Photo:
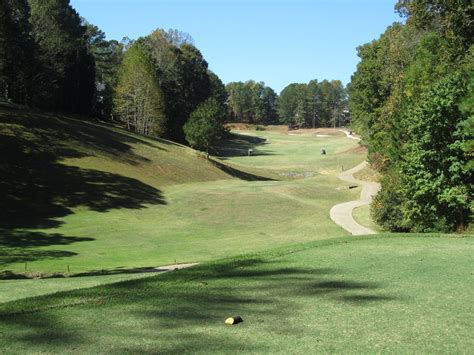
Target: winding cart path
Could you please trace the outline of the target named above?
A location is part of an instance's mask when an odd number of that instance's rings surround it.
[[[367,166],[368,162],[363,162],[355,167],[340,174],[339,178],[346,182],[362,185],[362,191],[359,199],[357,200],[343,203],[333,206],[330,212],[330,218],[337,224],[349,232],[353,235],[361,235],[376,234],[376,232],[368,228],[361,225],[354,220],[352,213],[355,208],[370,204],[373,198],[381,188],[379,183],[363,181],[356,179],[353,175]]]

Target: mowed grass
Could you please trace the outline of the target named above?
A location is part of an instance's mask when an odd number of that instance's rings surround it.
[[[59,292],[93,287],[128,280],[154,276],[157,273],[149,272],[124,272],[110,275],[92,276],[87,276],[64,278],[27,279],[19,279],[4,280],[0,281],[0,303],[12,301],[20,299],[56,293]]]
[[[402,353],[470,353],[474,346],[472,331],[474,324],[472,305],[474,291],[472,262],[474,239],[470,237],[412,235],[406,236],[383,235],[370,237],[350,237],[314,242],[267,252],[218,261],[159,276],[0,304],[0,346],[5,353],[52,352],[102,353],[107,352],[132,353],[234,353],[240,351],[259,353],[383,352]],[[225,326],[224,319],[235,315],[241,315],[245,322],[235,326]]]
[[[84,122],[67,118],[2,109],[0,129],[1,143],[8,153],[2,156],[0,181],[6,188],[6,198],[2,200],[2,210],[7,211],[0,220],[0,270],[35,273],[98,271],[210,260],[302,242],[348,235],[329,219],[329,210],[334,204],[353,199],[361,192],[339,181],[337,175],[343,168],[348,168],[365,160],[365,152],[341,132],[333,131],[331,136],[319,138],[314,130],[288,134],[275,132],[241,132],[219,148],[222,161],[218,158],[208,161],[192,149],[167,141],[144,138],[114,127]],[[254,155],[246,157],[249,146],[254,150]],[[319,154],[322,147],[328,151],[326,157]]]
[[[374,231],[381,232],[383,231],[383,228],[376,223],[373,219],[371,215],[370,205],[365,205],[354,209],[352,214],[355,221],[362,225],[371,229]]]

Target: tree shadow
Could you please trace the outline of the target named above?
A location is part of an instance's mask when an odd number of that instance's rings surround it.
[[[139,209],[151,204],[166,204],[161,191],[134,179],[115,174],[61,164],[62,159],[92,156],[98,152],[127,164],[135,165],[148,160],[134,153],[131,144],[138,143],[152,145],[152,143],[112,129],[104,129],[96,125],[71,119],[60,119],[48,115],[30,114],[10,109],[0,111],[0,191],[0,246],[3,263],[32,260],[69,256],[74,253],[55,251],[35,251],[31,248],[49,245],[62,245],[93,240],[89,238],[67,237],[56,234],[50,235],[46,233],[24,232],[25,229],[44,229],[57,227],[62,223],[57,219],[72,214],[74,208],[81,206],[97,212],[105,212],[116,208]],[[27,248],[23,253],[19,248]]]
[[[81,339],[80,333],[70,330],[65,326],[59,326],[62,322],[59,318],[49,314],[36,313],[29,321],[28,327],[24,327],[24,323],[15,317],[3,320],[16,332],[18,341],[26,345],[43,347],[49,349],[47,352],[51,352],[57,346],[61,347],[65,344],[79,344],[83,343],[83,339]]]
[[[92,241],[96,239],[85,237],[77,237],[67,236],[57,233],[51,234],[39,232],[14,230],[4,229],[0,228],[0,266],[15,263],[22,263],[45,259],[51,259],[69,257],[77,255],[76,253],[68,251],[54,250],[49,250],[35,249],[41,247],[46,247],[56,245],[69,245],[78,242]]]
[[[256,343],[233,336],[222,323],[226,316],[240,314],[244,320],[242,327],[253,329],[260,324],[278,324],[278,330],[287,336],[297,337],[305,328],[286,321],[297,313],[307,313],[306,305],[314,303],[318,307],[332,307],[336,304],[346,307],[364,307],[397,300],[397,298],[383,292],[383,284],[353,280],[343,280],[339,275],[345,270],[305,267],[287,267],[283,260],[273,261],[258,258],[224,261],[172,272],[159,276],[123,282],[90,289],[85,289],[38,298],[33,302],[26,300],[15,303],[14,310],[6,306],[6,311],[0,311],[0,321],[9,323],[15,317],[15,324],[30,328],[29,320],[39,312],[43,317],[51,313],[50,309],[56,305],[71,304],[68,313],[72,322],[68,328],[76,327],[79,338],[84,339],[106,326],[108,334],[119,334],[127,331],[124,327],[129,321],[142,326],[133,329],[134,338],[128,337],[126,341],[119,341],[114,345],[126,352],[143,352],[142,342],[156,346],[148,351],[173,352],[187,351],[196,352],[227,352],[239,350],[256,351],[268,351],[261,342]],[[100,311],[95,304],[74,306],[78,300],[106,298],[107,315],[119,312],[125,315],[120,324],[111,324],[109,318],[97,323],[92,322]],[[5,332],[9,337],[9,341],[21,345],[24,339],[11,332]],[[61,331],[62,324],[52,324],[52,331]],[[86,323],[94,324],[95,328],[86,329],[79,326]],[[17,314],[19,309],[35,314]],[[71,339],[65,339],[63,346],[71,345]],[[78,323],[73,321],[74,317],[79,317]],[[108,346],[104,343],[93,346]],[[176,340],[177,331],[181,336]],[[211,328],[210,332],[202,331]]]
[[[254,136],[240,134],[234,133],[230,133],[229,137],[218,144],[213,148],[215,151],[217,156],[223,160],[232,157],[245,156],[249,156],[249,150],[252,149],[251,155],[254,156],[270,155],[274,155],[274,153],[266,151],[259,150],[258,147],[266,143],[266,139]]]
[[[237,169],[231,166],[218,161],[213,159],[208,160],[219,169],[231,176],[242,180],[249,181],[278,181],[276,180],[268,177],[256,175],[254,174]]]

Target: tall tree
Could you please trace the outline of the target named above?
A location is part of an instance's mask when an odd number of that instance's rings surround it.
[[[119,73],[114,102],[114,110],[117,116],[121,120],[125,123],[128,129],[147,135],[163,135],[166,129],[166,120],[164,96],[156,80],[154,68],[146,50],[141,43],[135,43],[129,48],[125,54],[119,69]]]
[[[307,84],[295,83],[289,85],[283,89],[280,95],[278,109],[280,120],[284,123],[301,127],[318,127],[339,126],[342,122],[341,118],[343,110],[346,108],[346,91],[342,84],[339,80],[324,80],[320,82],[313,80]]]
[[[266,86],[264,82],[257,82],[250,80],[245,82],[235,82],[229,83],[226,87],[228,95],[228,106],[230,113],[231,120],[240,122],[260,124],[264,124],[275,123],[277,118],[276,110],[278,97],[272,88]]]
[[[0,3],[0,98],[13,101],[19,103],[30,103],[31,93],[31,76],[33,72],[33,43],[30,36],[29,13],[29,7],[26,0],[2,0]]]
[[[322,126],[322,116],[323,114],[321,105],[322,99],[322,93],[320,85],[317,80],[311,80],[307,86],[307,92],[309,104],[309,111],[311,120],[310,127],[314,128]]]
[[[355,125],[360,130],[369,149],[369,158],[377,169],[384,174],[381,182],[382,189],[373,202],[372,209],[375,219],[383,226],[394,231],[444,231],[463,230],[470,219],[473,193],[472,170],[469,163],[472,138],[472,110],[469,106],[471,85],[466,78],[472,77],[473,49],[472,25],[474,16],[472,2],[461,0],[401,0],[397,5],[398,11],[408,18],[404,24],[398,23],[388,28],[379,39],[359,48],[360,62],[350,84],[350,106]]]
[[[213,85],[208,69],[208,65],[201,53],[193,44],[190,36],[175,30],[166,31],[159,29],[139,41],[144,43],[151,56],[155,69],[157,80],[166,97],[168,124],[166,132],[167,137],[177,141],[184,141],[183,126],[197,106],[212,95]]]
[[[87,22],[85,19],[82,19],[83,24],[86,28],[86,34],[88,50],[94,58],[95,62],[95,82],[96,90],[93,104],[92,113],[97,116],[103,119],[111,119],[113,104],[113,90],[117,83],[117,71],[120,63],[123,57],[124,45],[115,40],[107,41],[105,33],[96,26]]]
[[[32,28],[32,33],[37,49],[35,56],[39,62],[39,66],[35,80],[36,93],[35,103],[39,106],[49,109],[62,110],[85,114],[90,112],[95,91],[95,64],[93,56],[89,52],[87,46],[86,28],[82,24],[78,13],[73,9],[68,0],[29,0],[31,11],[30,23]]]
[[[405,198],[400,207],[403,212],[405,227],[414,231],[426,231],[435,230],[448,231],[464,227],[467,221],[472,191],[467,183],[473,177],[466,168],[466,159],[462,148],[467,139],[468,132],[461,130],[459,126],[466,118],[459,110],[460,99],[467,94],[466,81],[460,73],[454,73],[441,80],[421,96],[420,100],[410,110],[408,115],[403,117],[403,121],[408,137],[404,150],[404,159],[400,162],[401,182],[400,188]]]
[[[293,83],[284,88],[280,94],[278,105],[278,112],[281,122],[291,125],[295,125],[299,127],[304,126],[305,119],[310,116],[310,112],[308,111],[307,98],[308,100],[307,85],[304,84]]]

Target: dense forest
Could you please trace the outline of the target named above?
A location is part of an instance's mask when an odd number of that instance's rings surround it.
[[[349,86],[349,105],[355,127],[362,133],[363,139],[369,150],[369,158],[373,166],[382,173],[382,189],[372,204],[373,215],[379,224],[392,231],[449,231],[464,230],[469,222],[473,207],[472,201],[474,86],[474,10],[471,0],[400,0],[396,6],[397,11],[407,20],[403,23],[394,23],[378,39],[357,48],[361,60]]]

